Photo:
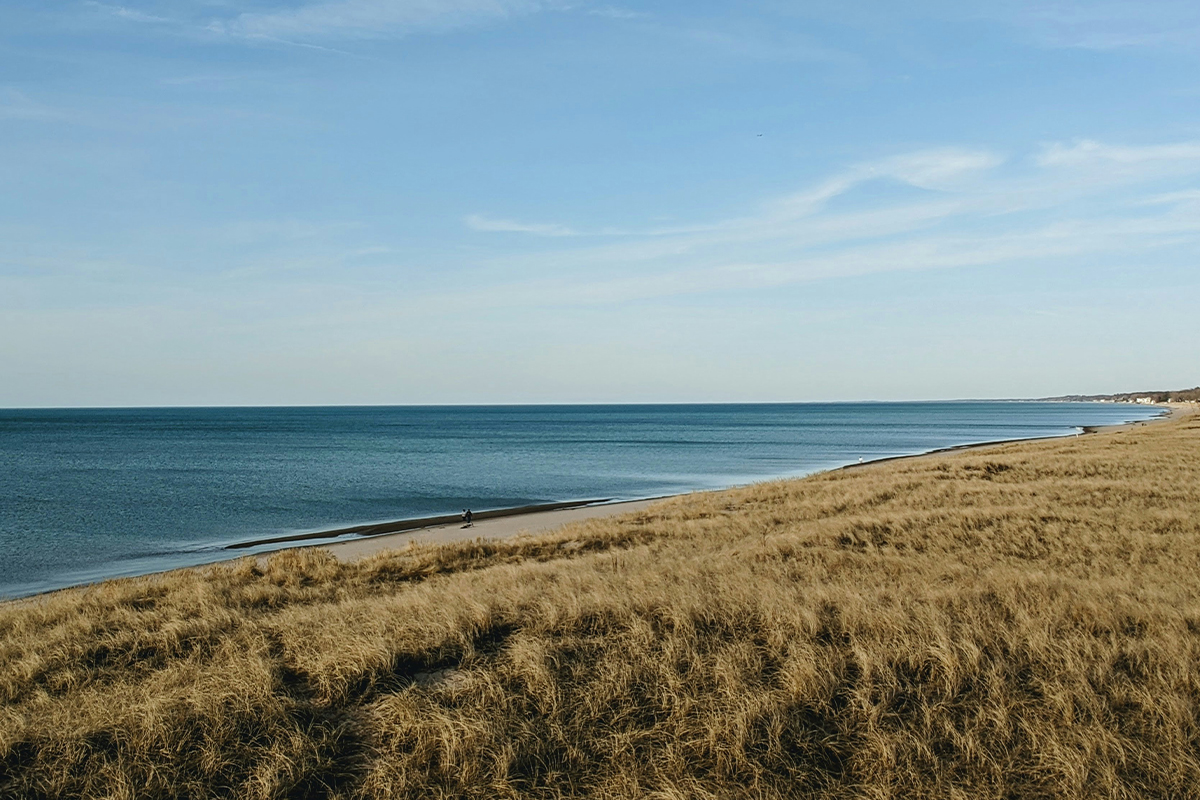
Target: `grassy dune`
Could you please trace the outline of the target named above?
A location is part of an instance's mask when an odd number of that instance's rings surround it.
[[[665,502],[642,514],[575,525],[541,538],[402,550],[343,565],[319,550],[283,552],[260,568],[253,560],[103,585],[0,606],[0,797],[456,797],[1183,798],[1200,796],[1200,417],[1135,430],[911,459]]]

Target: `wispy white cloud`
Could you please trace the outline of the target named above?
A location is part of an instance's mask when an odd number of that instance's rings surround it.
[[[1023,156],[1011,158],[980,148],[941,148],[916,151],[855,164],[790,195],[764,202],[740,216],[665,227],[649,224],[639,228],[586,228],[555,221],[528,222],[477,214],[464,219],[472,231],[543,236],[543,241],[485,259],[467,291],[456,288],[453,303],[470,307],[558,307],[575,304],[608,304],[681,295],[749,292],[815,281],[902,271],[1038,264],[1048,269],[1069,259],[1144,258],[1157,249],[1185,243],[1200,246],[1200,215],[1195,214],[1200,176],[1200,147],[1189,142],[1134,146],[1086,140],[1046,145]],[[386,263],[403,263],[404,254],[356,223],[327,224],[284,220],[233,224],[208,233],[222,245],[254,245],[237,273],[240,279],[270,281],[282,274],[321,275],[335,262],[351,270],[357,259],[369,259],[387,275]],[[884,193],[884,203],[871,195],[874,180],[894,181],[920,191]],[[444,301],[436,280],[417,290],[406,284],[408,294],[418,291],[434,306]]]
[[[491,218],[474,214],[466,216],[465,221],[468,227],[474,230],[484,232],[515,233],[523,233],[541,236],[558,237],[579,235],[578,232],[566,226],[558,224],[527,223]]]
[[[227,21],[215,23],[212,29],[239,36],[279,38],[290,42],[298,38],[385,38],[421,31],[448,30],[482,22],[532,13],[551,6],[549,0],[326,0],[271,11],[243,13]]]
[[[1200,203],[1200,189],[1195,189],[1161,194],[1148,197],[1139,202],[1143,205],[1164,205],[1186,203],[1193,204]]]
[[[147,13],[137,9],[124,6],[101,3],[96,0],[85,0],[84,5],[110,15],[133,22],[146,23],[167,23],[174,24],[176,20],[161,16]]]
[[[1082,139],[1069,144],[1053,143],[1046,146],[1036,159],[1041,166],[1061,166],[1074,167],[1106,164],[1138,165],[1163,164],[1175,165],[1181,162],[1200,161],[1200,142],[1192,142],[1139,146],[1109,145],[1092,140]]]
[[[332,40],[373,39],[393,38],[420,32],[440,32],[551,9],[571,10],[575,6],[568,0],[309,0],[291,5],[280,3],[273,8],[257,3],[257,10],[244,10],[247,4],[232,2],[205,2],[176,18],[161,15],[133,6],[90,0],[83,0],[82,5],[96,13],[134,23],[173,27],[181,35],[217,37],[348,54],[327,45]],[[622,9],[607,7],[594,10],[612,16],[622,16]]]
[[[753,235],[764,228],[811,216],[821,211],[829,201],[873,180],[890,179],[918,188],[950,193],[971,179],[1002,164],[1004,160],[1000,155],[989,151],[960,148],[943,148],[913,152],[859,164],[801,191],[770,201],[758,214],[713,222],[668,226],[650,226],[638,229],[607,227],[589,230],[551,222],[522,222],[471,215],[464,219],[469,228],[483,232],[523,233],[537,236],[656,237]]]
[[[608,5],[588,9],[587,8],[586,13],[593,16],[597,16],[620,20],[644,19],[652,16],[645,12],[632,10],[627,8]]]
[[[187,74],[161,78],[158,82],[163,85],[174,86],[190,86],[210,84],[240,84],[250,81],[266,81],[274,77],[269,72],[243,71],[232,71],[224,73],[214,72],[187,75]]]
[[[899,270],[943,269],[1002,264],[1042,263],[1048,260],[1127,253],[1141,257],[1155,248],[1186,242],[1200,243],[1200,218],[1194,213],[1195,189],[1164,193],[1159,187],[1165,173],[1176,179],[1200,175],[1200,145],[1188,142],[1143,146],[1113,145],[1089,141],[1048,145],[1029,159],[1007,160],[989,151],[951,148],[916,152],[856,165],[793,195],[764,204],[757,213],[707,224],[625,232],[626,239],[610,244],[594,244],[504,257],[507,274],[518,269],[538,278],[510,288],[512,302],[607,303],[677,294],[754,290],[825,278],[847,277]],[[829,206],[830,201],[880,177],[928,190],[879,207]],[[543,235],[568,235],[573,229],[550,223],[487,228]],[[1046,209],[1053,209],[1053,222],[1046,222]]]
[[[977,179],[980,175],[1001,165],[1005,157],[991,151],[960,148],[943,148],[908,153],[885,159],[858,169],[858,173],[873,176],[880,173],[920,188],[940,190],[952,190],[961,186],[966,181]]]
[[[632,274],[586,277],[579,275],[492,287],[478,294],[479,304],[554,305],[623,303],[671,296],[756,291],[827,279],[843,279],[890,272],[956,269],[1007,264],[1043,264],[1051,260],[1123,254],[1144,257],[1158,243],[1168,245],[1183,237],[1193,242],[1200,237],[1200,218],[1190,214],[1147,220],[1095,220],[1038,226],[1025,230],[970,235],[942,231],[878,242],[867,239],[845,243],[833,252],[799,253],[795,257],[770,260],[731,260],[685,268],[647,269]],[[561,266],[575,266],[564,253],[555,253],[555,261]],[[472,302],[472,296],[457,294],[458,302]]]
[[[1044,46],[1096,50],[1112,50],[1134,48],[1159,48],[1163,47],[1195,49],[1200,42],[1200,7],[1189,0],[1103,0],[1096,2],[1077,0],[1059,0],[1055,2],[1039,2],[1028,0],[992,4],[984,14],[1010,18],[1031,32],[1034,38]]]
[[[364,224],[357,222],[324,222],[316,223],[290,219],[281,220],[247,220],[221,225],[212,232],[214,237],[239,244],[254,244],[266,242],[290,242],[331,237],[362,229]]]
[[[913,152],[859,164],[812,187],[774,202],[775,217],[801,217],[817,212],[833,199],[869,181],[881,179],[891,179],[917,188],[938,191],[952,191],[982,173],[995,168],[1003,163],[1003,157],[990,151],[955,148],[940,148]]]
[[[232,30],[223,23],[215,22],[206,27],[208,32],[220,35],[227,35],[232,34],[244,41],[258,42],[346,56],[357,57],[354,53],[348,51],[304,41],[299,41],[261,33],[253,33],[239,32],[236,28]]]

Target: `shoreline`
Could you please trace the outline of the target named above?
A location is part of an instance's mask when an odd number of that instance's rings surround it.
[[[1102,433],[1111,433],[1146,425],[1168,421],[1183,416],[1185,412],[1193,409],[1187,404],[1159,404],[1155,406],[1166,409],[1163,413],[1149,419],[1102,426],[1078,426],[1081,430],[1074,434],[1069,434],[996,440],[943,447],[915,454],[884,457],[854,464],[845,465],[836,469],[845,470],[901,460],[919,458],[940,454],[1015,443],[1045,441],[1074,438],[1078,436]]]
[[[184,570],[200,570],[248,556],[262,559],[287,549],[323,547],[343,561],[351,561],[385,550],[406,546],[411,543],[442,544],[479,539],[504,539],[523,534],[533,535],[549,532],[567,524],[642,510],[656,503],[682,497],[737,488],[732,486],[719,489],[707,489],[641,499],[617,501],[601,499],[538,504],[477,512],[473,517],[479,522],[468,529],[457,524],[461,518],[458,514],[405,519],[263,538],[226,545],[220,549],[230,557],[196,565],[176,567],[133,575],[118,576],[1,599],[0,604],[21,602],[63,591],[91,587],[113,580],[132,580]],[[1047,441],[1097,433],[1111,433],[1175,419],[1197,411],[1200,407],[1193,403],[1155,404],[1164,412],[1150,419],[1103,426],[1081,426],[1081,433],[1053,436],[1007,439],[958,445],[903,455],[889,456],[830,468],[826,471],[848,470],[907,459],[916,459],[952,452],[1026,442]],[[288,545],[305,542],[240,555],[236,551],[275,544]],[[765,479],[760,482],[802,480],[809,475]],[[340,541],[318,541],[355,534],[359,535]]]
[[[440,515],[363,524],[324,530],[284,535],[240,542],[224,546],[224,550],[246,549],[258,546],[321,539],[329,539],[350,535],[369,537],[414,531],[432,527],[439,527],[453,524],[461,520],[461,514],[445,514]],[[472,512],[473,519],[485,520],[503,517],[546,512],[614,502],[612,497],[588,500],[552,502]]]
[[[311,545],[325,547],[341,560],[350,561],[381,551],[414,543],[435,543],[440,544],[477,539],[501,539],[522,534],[535,534],[549,532],[571,522],[607,517],[626,511],[643,510],[656,502],[723,489],[681,493],[646,499],[576,506],[569,515],[557,510],[521,512],[518,508],[506,516],[506,525],[492,525],[464,534],[465,528],[445,525],[381,534],[374,537]],[[922,458],[946,453],[1025,442],[1048,441],[1098,433],[1109,433],[1175,419],[1195,410],[1195,406],[1187,404],[1160,404],[1165,412],[1151,419],[1104,426],[1082,426],[1079,433],[1054,436],[1007,439],[950,446],[917,453],[886,457],[835,467],[828,471],[848,470],[901,460]],[[763,483],[778,480],[803,480],[807,475],[793,478],[764,479]]]
[[[313,547],[321,547],[331,552],[342,561],[352,561],[379,552],[406,546],[411,543],[432,544],[444,544],[481,539],[504,539],[522,535],[534,535],[549,532],[571,523],[620,515],[642,510],[662,501],[687,495],[685,493],[651,498],[571,506],[567,508],[525,512],[515,508],[512,513],[498,513],[485,519],[482,514],[474,516],[477,521],[469,527],[456,523],[437,525],[340,541],[307,545]],[[264,556],[280,551],[276,550],[259,554]]]

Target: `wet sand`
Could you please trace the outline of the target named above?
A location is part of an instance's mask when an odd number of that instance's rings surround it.
[[[277,536],[240,542],[226,546],[227,550],[247,549],[252,547],[324,539],[335,539],[349,535],[372,536],[416,531],[430,528],[451,526],[461,522],[462,514],[445,514],[429,517],[404,519]],[[518,516],[611,503],[611,499],[586,500],[553,502],[473,512],[475,520],[488,520],[500,517]]]
[[[610,503],[505,516],[479,520],[467,528],[458,523],[427,527],[419,530],[379,535],[321,545],[343,561],[352,561],[380,551],[405,546],[411,542],[440,544],[486,538],[505,538],[523,534],[536,534],[548,532],[570,523],[640,511],[665,498]]]

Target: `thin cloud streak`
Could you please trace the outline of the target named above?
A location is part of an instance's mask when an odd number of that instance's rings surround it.
[[[761,214],[709,223],[638,229],[603,228],[590,231],[552,222],[521,222],[470,215],[464,221],[470,229],[482,232],[522,233],[548,237],[583,236],[604,237],[665,237],[685,235],[717,234],[722,237],[740,231],[753,231],[781,223],[808,217],[820,212],[828,202],[869,181],[884,179],[892,179],[920,189],[935,191],[953,191],[969,180],[1004,163],[1003,157],[989,151],[946,148],[920,151],[857,165],[810,188],[770,202]]]
[[[371,296],[363,302],[409,306],[418,295],[422,307],[533,308],[601,305],[679,296],[745,292],[891,272],[1045,263],[1053,270],[1053,260],[1145,253],[1156,247],[1200,241],[1200,217],[1194,213],[1197,190],[1164,192],[1160,185],[1137,189],[1139,181],[1159,179],[1166,165],[1176,175],[1200,174],[1192,142],[1133,147],[1093,143],[1079,149],[1077,144],[1052,144],[1026,159],[1007,159],[985,150],[931,149],[857,165],[813,187],[762,206],[758,214],[666,231],[650,228],[601,244],[583,238],[590,234],[556,223],[526,223],[480,216],[467,217],[467,226],[482,233],[533,234],[570,245],[549,250],[536,249],[477,262],[469,289],[446,294],[435,282],[420,289],[406,283],[403,297],[393,296],[389,276],[407,269],[401,252],[389,249],[386,242],[355,242],[371,232],[356,223],[249,222],[212,232],[228,242],[303,243],[307,255],[282,250],[278,258],[262,253],[218,276],[224,282],[232,275],[266,287],[281,282],[325,296],[350,291],[338,275],[327,268],[351,269],[350,253],[398,253],[393,267],[381,270],[378,283],[364,280]],[[828,201],[880,177],[943,188],[880,208],[829,208]],[[1107,206],[1102,210],[1077,210],[1072,217],[1046,226],[1044,216],[1034,213],[1048,208],[1070,211],[1075,200],[1106,198]],[[1112,162],[1093,158],[1098,152],[1122,159],[1130,169],[1111,170]],[[1082,163],[1073,158],[1042,158],[1046,152],[1091,154]],[[74,281],[80,277],[78,261],[61,271],[62,277]],[[97,276],[114,277],[112,264],[93,264]],[[179,286],[191,285],[202,293],[208,290],[180,273]],[[321,273],[338,276],[322,283]]]
[[[467,26],[481,22],[534,13],[548,6],[539,0],[333,0],[306,4],[294,9],[243,13],[228,22],[217,23],[214,29],[236,36],[278,38],[292,42],[296,37],[317,38],[388,38],[420,31],[441,31]]]
[[[620,304],[668,297],[763,290],[829,279],[842,279],[889,272],[939,270],[1014,264],[1042,263],[1048,260],[1120,253],[1144,253],[1157,242],[1168,246],[1181,235],[1189,241],[1200,239],[1200,220],[1189,214],[1155,220],[1126,222],[1108,220],[1048,226],[1030,231],[982,236],[944,235],[897,242],[852,246],[834,254],[824,254],[778,262],[730,262],[707,267],[610,278],[606,280],[568,279],[541,280],[495,287],[472,294],[455,293],[454,302],[482,308],[498,303],[515,307]]]
[[[1038,164],[1042,166],[1092,166],[1103,163],[1128,164],[1144,164],[1159,163],[1174,166],[1181,162],[1200,161],[1200,142],[1190,142],[1145,146],[1118,146],[1108,145],[1092,140],[1082,139],[1068,145],[1057,143],[1046,146],[1038,157]]]
[[[578,232],[565,226],[557,224],[525,223],[507,220],[489,218],[481,215],[473,214],[465,218],[466,225],[473,230],[481,232],[512,233],[524,233],[538,236],[553,237],[578,236]]]
[[[586,13],[592,16],[596,16],[619,20],[645,19],[652,16],[648,13],[610,5],[587,9]]]
[[[1050,48],[1106,51],[1136,49],[1196,49],[1200,27],[1200,11],[1194,3],[1182,0],[1108,0],[1104,2],[1082,2],[1078,0],[1060,0],[1056,2],[1031,2],[1027,0],[1011,0],[989,6],[979,16],[1014,23],[1027,30],[1038,44]]]
[[[226,11],[220,3],[210,8],[218,14],[205,17],[195,14],[174,18],[145,12],[133,7],[85,0],[83,5],[97,12],[132,23],[173,28],[177,35],[287,46],[343,55],[356,55],[320,42],[400,38],[415,33],[437,33],[555,8],[570,8],[553,0],[319,0],[295,6],[263,11]]]
[[[99,2],[95,0],[85,0],[84,5],[126,20],[139,23],[166,24],[176,24],[177,21],[169,18],[150,14],[124,6],[112,5]]]
[[[809,189],[765,205],[761,214],[689,228],[687,233],[663,234],[649,228],[630,241],[528,253],[492,261],[506,272],[558,276],[549,281],[537,278],[510,288],[512,303],[610,303],[670,295],[735,291],[898,270],[941,269],[1147,250],[1159,245],[1197,240],[1200,221],[1193,213],[1196,191],[1134,193],[1129,187],[1163,177],[1200,174],[1200,145],[1188,142],[1137,147],[1111,145],[1085,140],[1071,144],[1051,144],[1030,160],[1011,164],[1014,174],[995,174],[1006,160],[988,151],[951,150],[925,151],[856,166]],[[936,191],[934,195],[877,209],[830,212],[829,201],[880,176]],[[1030,222],[1029,212],[1071,208],[1074,201],[1106,198],[1107,210],[1076,213],[1078,217],[1046,226]],[[570,231],[564,225],[512,223],[505,230],[543,235],[552,230]],[[492,287],[487,296],[494,298],[505,287]]]

